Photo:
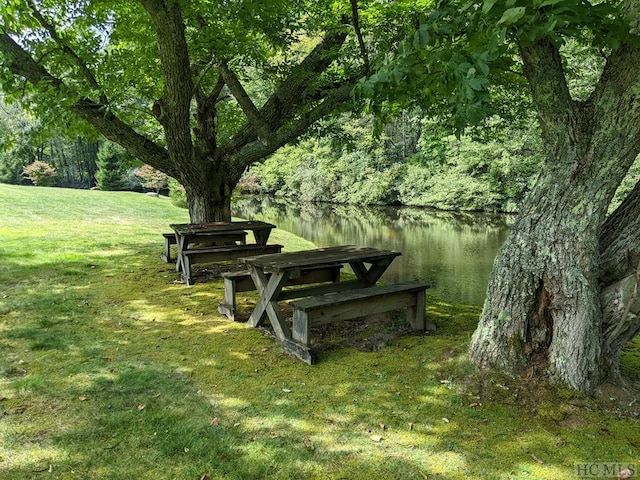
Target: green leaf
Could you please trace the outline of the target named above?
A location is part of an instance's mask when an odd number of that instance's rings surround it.
[[[565,0],[544,0],[540,6],[540,7],[551,6],[555,5],[564,1]]]
[[[497,23],[500,24],[510,25],[514,24],[524,16],[527,7],[515,7],[509,9],[504,12],[501,18]]]
[[[482,11],[484,14],[488,13],[495,4],[498,1],[496,0],[486,0],[483,5],[482,10]]]
[[[415,32],[413,42],[413,48],[417,49],[423,48],[429,45],[430,36],[428,31],[428,27],[425,25],[423,25]]]
[[[482,90],[483,89],[483,85],[485,82],[480,78],[475,77],[469,79],[468,82],[469,87],[473,90],[478,91]]]

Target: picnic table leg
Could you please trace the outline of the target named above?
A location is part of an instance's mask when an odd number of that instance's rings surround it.
[[[262,271],[252,266],[248,266],[255,284],[260,296],[257,304],[249,319],[248,324],[253,327],[259,326],[267,315],[273,328],[277,338],[281,342],[286,339],[291,339],[291,330],[285,322],[284,316],[277,302],[277,299],[288,279],[287,273],[273,274],[268,278]]]
[[[363,280],[367,285],[365,286],[373,286],[377,282],[393,260],[393,258],[388,258],[374,263],[367,269],[363,261],[350,262],[351,267],[358,279]]]
[[[184,257],[182,252],[187,248],[189,239],[189,235],[180,235],[176,234],[177,253],[176,264],[176,272],[181,272],[183,268],[182,265],[184,261]]]
[[[161,257],[166,263],[170,263],[173,261],[171,257],[171,243],[169,238],[168,237],[164,237],[164,250],[161,256]]]
[[[262,230],[253,230],[254,237],[256,241],[257,244],[262,245],[266,245],[271,232],[271,229],[264,229]]]

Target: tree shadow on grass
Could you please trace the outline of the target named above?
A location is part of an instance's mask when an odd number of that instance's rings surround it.
[[[48,275],[39,277],[35,268],[19,276],[1,310],[7,355],[1,380],[7,446],[31,453],[31,458],[12,456],[0,464],[3,479],[41,478],[51,468],[50,478],[221,478],[514,478],[573,478],[572,464],[599,448],[576,446],[580,438],[599,446],[603,427],[584,413],[585,421],[567,433],[554,416],[537,420],[532,410],[521,410],[510,389],[504,396],[477,398],[480,382],[464,356],[479,310],[429,302],[429,313],[439,326],[436,336],[405,336],[387,341],[383,347],[366,351],[332,345],[323,352],[320,364],[310,367],[285,355],[274,340],[218,315],[216,308],[224,293],[221,282],[202,282],[190,287],[175,283],[173,266],[140,257],[151,252],[135,248],[125,255],[45,265]],[[605,427],[619,438],[606,437],[611,456],[630,449],[626,435],[615,426]],[[576,414],[566,406],[563,416]]]

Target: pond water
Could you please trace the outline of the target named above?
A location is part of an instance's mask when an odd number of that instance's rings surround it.
[[[446,302],[475,305],[483,304],[493,261],[500,246],[506,238],[513,216],[493,214],[443,212],[426,209],[406,207],[366,207],[328,204],[300,204],[260,197],[241,197],[234,201],[232,207],[233,215],[242,218],[267,221],[323,247],[349,244],[375,247],[400,251],[402,255],[396,258],[383,277],[386,282],[414,280],[428,283],[432,286],[428,293]]]

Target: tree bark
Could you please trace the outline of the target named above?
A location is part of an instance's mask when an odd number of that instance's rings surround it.
[[[603,247],[600,237],[610,199],[639,152],[640,124],[640,108],[637,97],[640,51],[625,44],[611,54],[596,89],[586,102],[576,102],[570,96],[558,50],[552,43],[544,40],[521,47],[524,73],[530,83],[547,153],[541,174],[532,192],[526,200],[511,233],[496,259],[481,319],[472,339],[470,357],[477,365],[494,367],[506,373],[546,376],[580,390],[591,389],[613,371],[605,358],[633,333],[634,327],[626,328],[612,347],[608,342],[620,325],[621,310],[612,308],[615,300],[606,288],[622,289],[609,284],[623,280],[622,274],[611,275],[607,286],[602,283],[601,254],[632,222],[620,220]],[[625,305],[634,304],[626,287]],[[627,261],[624,269],[627,278],[632,269]]]
[[[602,301],[603,307],[603,356],[607,374],[616,377],[620,375],[620,357],[623,347],[640,332],[640,297],[639,293],[640,279],[640,183],[638,183],[630,194],[605,223],[600,238]]]

